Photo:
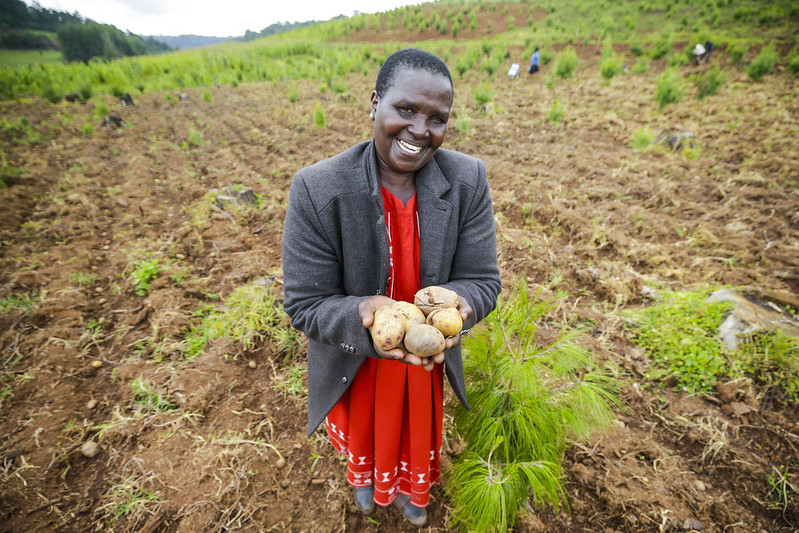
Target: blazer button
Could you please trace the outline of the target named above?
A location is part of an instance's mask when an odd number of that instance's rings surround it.
[[[341,379],[341,381],[344,385],[345,384],[349,381],[348,380],[347,376],[343,376]]]

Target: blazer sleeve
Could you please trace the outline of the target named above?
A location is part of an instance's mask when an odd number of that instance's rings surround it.
[[[486,174],[486,168],[483,160],[477,159],[477,176],[470,195],[461,195],[462,209],[457,236],[457,244],[451,265],[449,280],[445,286],[453,290],[467,299],[473,310],[473,315],[464,325],[464,329],[469,329],[488,315],[495,308],[501,285],[498,263],[496,237],[496,226],[491,197]]]
[[[294,178],[290,189],[289,202],[283,232],[282,253],[284,284],[284,309],[291,319],[292,325],[306,334],[309,339],[328,345],[338,347],[342,352],[361,356],[376,355],[367,329],[363,327],[359,317],[358,306],[364,296],[346,295],[343,285],[341,249],[335,233],[337,224],[329,223],[320,217],[320,210],[326,206],[315,206],[310,186],[299,172]]]

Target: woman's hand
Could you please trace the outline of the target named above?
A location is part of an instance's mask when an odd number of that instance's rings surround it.
[[[443,351],[432,356],[423,358],[405,350],[401,344],[399,347],[386,351],[381,350],[376,345],[374,348],[379,357],[396,360],[414,366],[421,366],[428,371],[432,371],[436,364],[442,364],[445,360],[445,355]],[[376,295],[367,298],[359,304],[359,313],[363,326],[367,328],[372,326],[374,319],[374,314],[377,308],[395,303],[393,299],[380,295]],[[473,315],[473,310],[466,300],[459,296],[458,301],[458,309],[464,322]],[[456,346],[460,341],[460,334],[445,339],[445,350]]]

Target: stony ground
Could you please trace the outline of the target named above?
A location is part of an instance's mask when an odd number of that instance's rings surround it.
[[[346,486],[344,468],[320,432],[307,439],[302,385],[303,346],[288,354],[272,341],[257,341],[250,349],[229,340],[212,340],[196,361],[182,358],[184,333],[237,288],[259,279],[279,290],[281,230],[291,175],[300,168],[371,136],[367,102],[374,73],[348,76],[346,93],[319,92],[318,82],[277,83],[190,90],[190,100],[159,92],[134,95],[135,107],[110,106],[127,122],[124,128],[101,127],[89,104],[2,102],[2,118],[10,122],[25,116],[42,138],[38,144],[15,143],[9,135],[1,140],[7,164],[26,169],[0,190],[0,299],[31,296],[33,309],[10,306],[0,314],[0,358],[3,368],[0,420],[0,531],[411,531],[391,509],[379,509],[369,520],[356,513]],[[623,310],[648,304],[648,287],[690,288],[706,282],[795,295],[799,292],[799,106],[795,78],[784,70],[753,84],[740,68],[718,59],[729,76],[721,93],[698,103],[692,83],[685,101],[659,110],[652,97],[660,63],[644,74],[623,73],[608,86],[600,83],[595,49],[577,48],[581,60],[574,78],[546,88],[547,68],[534,77],[493,79],[491,108],[480,110],[473,100],[480,74],[456,81],[456,116],[446,146],[482,157],[487,163],[498,225],[499,257],[506,289],[519,277],[558,301],[557,316],[593,326],[589,344],[600,357],[617,362],[626,384],[616,431],[573,446],[566,458],[571,513],[526,514],[517,526],[518,531],[587,532],[674,532],[701,525],[704,531],[734,533],[797,531],[799,519],[795,490],[785,502],[766,480],[785,465],[797,480],[798,410],[742,381],[723,384],[714,394],[686,395],[643,380],[648,357],[626,337]],[[668,129],[693,132],[695,148],[676,152],[660,147],[644,152],[631,147],[634,132],[645,126],[656,134]],[[264,198],[260,208],[212,206],[208,194],[227,186],[249,187]],[[164,267],[145,297],[137,295],[129,277],[137,260],[154,258]],[[428,531],[450,531],[448,503],[435,488]],[[135,401],[139,385],[172,403],[149,411]],[[563,122],[556,126],[546,118],[556,101],[564,108]],[[327,128],[313,127],[315,102],[324,106]],[[92,437],[100,451],[90,459],[80,449]],[[85,120],[94,122],[94,134],[81,133]],[[202,136],[198,146],[189,140],[192,129]],[[525,63],[519,48],[508,61]],[[697,67],[682,67],[687,80]]]

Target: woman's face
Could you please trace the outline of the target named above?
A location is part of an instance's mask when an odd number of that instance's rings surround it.
[[[403,68],[396,73],[394,84],[381,95],[372,92],[371,105],[375,115],[374,135],[381,171],[397,175],[412,175],[432,158],[445,139],[453,95],[451,84],[446,77],[419,69]]]

